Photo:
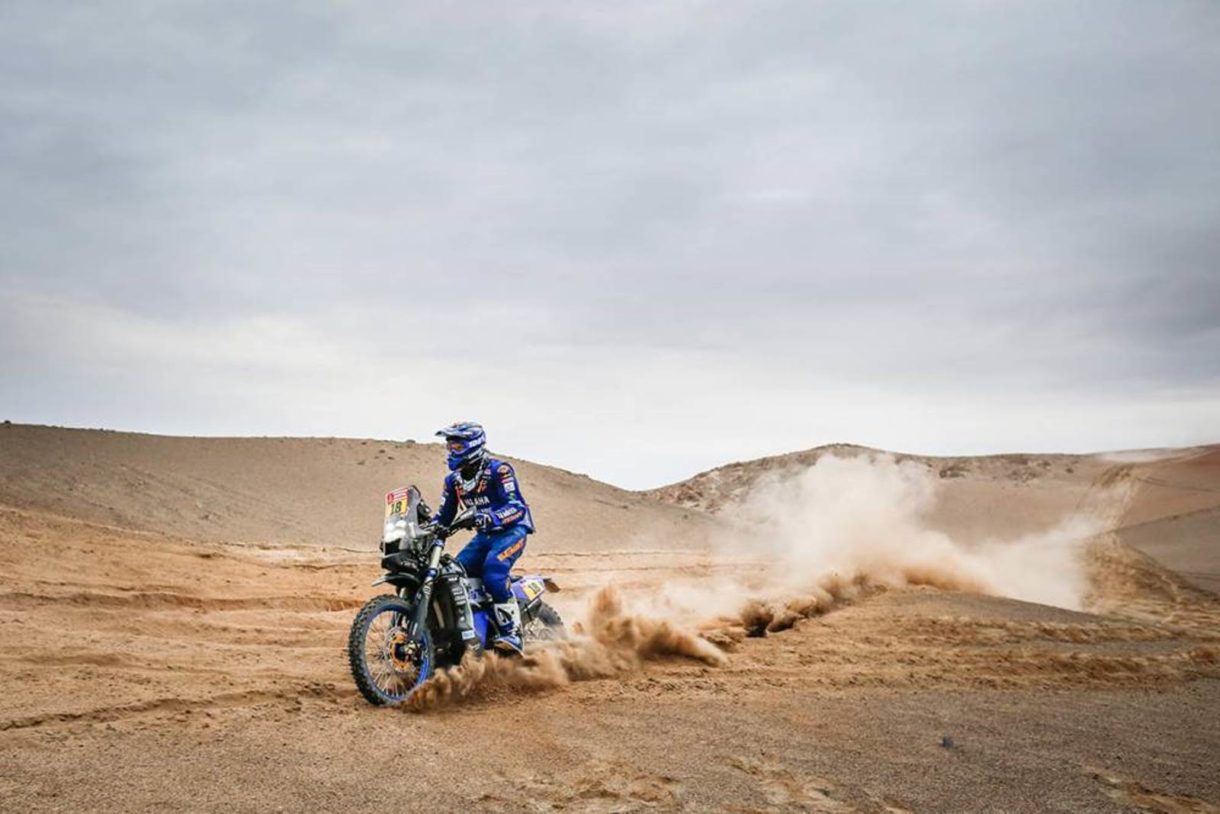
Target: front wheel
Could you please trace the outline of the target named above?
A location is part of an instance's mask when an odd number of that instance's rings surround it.
[[[412,691],[431,676],[433,669],[433,649],[430,635],[424,630],[419,640],[412,643],[407,634],[407,627],[414,611],[411,603],[392,595],[382,595],[369,600],[361,609],[352,623],[348,641],[349,663],[354,680],[362,695],[373,705],[395,705],[404,701]]]

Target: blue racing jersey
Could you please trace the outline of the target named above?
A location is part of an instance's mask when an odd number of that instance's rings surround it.
[[[491,518],[490,531],[501,531],[516,527],[523,527],[529,534],[535,531],[530,510],[523,497],[514,470],[509,463],[489,457],[471,490],[466,491],[457,472],[450,473],[445,479],[441,506],[434,520],[447,527],[451,524],[460,506],[470,508]]]

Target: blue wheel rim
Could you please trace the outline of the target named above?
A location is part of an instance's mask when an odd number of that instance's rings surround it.
[[[410,652],[411,648],[403,628],[404,615],[402,607],[389,605],[370,617],[364,632],[363,668],[371,688],[387,704],[398,704],[407,699],[412,692],[432,675],[433,662],[429,634],[425,629],[418,643],[419,655],[412,658]]]

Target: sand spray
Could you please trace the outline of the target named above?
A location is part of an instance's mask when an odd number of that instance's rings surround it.
[[[492,654],[440,672],[412,696],[408,708],[421,711],[499,687],[522,691],[548,690],[581,680],[616,677],[638,672],[649,659],[684,656],[716,667],[728,661],[720,646],[745,636],[779,631],[871,592],[897,587],[919,585],[1007,597],[1072,609],[1080,609],[1089,586],[1084,551],[1088,541],[1111,526],[1126,497],[1121,485],[1091,495],[1087,503],[1045,531],[1016,537],[960,540],[928,525],[939,484],[936,474],[921,464],[882,454],[850,457],[827,455],[805,470],[763,477],[742,500],[721,509],[722,526],[710,558],[724,577],[682,579],[628,596],[611,584],[595,592],[568,639],[532,647],[524,659],[504,659]]]

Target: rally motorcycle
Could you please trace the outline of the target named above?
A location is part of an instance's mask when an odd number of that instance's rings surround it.
[[[372,583],[392,585],[396,592],[371,598],[359,611],[349,632],[348,655],[352,675],[362,695],[375,706],[400,704],[438,669],[457,665],[467,653],[482,655],[496,636],[492,598],[479,579],[468,576],[460,564],[444,551],[446,537],[458,530],[475,528],[474,511],[460,513],[448,527],[432,523],[429,510],[415,486],[387,493],[384,533],[380,545],[384,575]],[[521,610],[521,635],[526,646],[567,636],[560,614],[542,600],[543,593],[560,590],[549,578],[540,575],[510,576],[511,590]]]

